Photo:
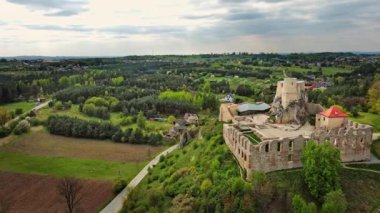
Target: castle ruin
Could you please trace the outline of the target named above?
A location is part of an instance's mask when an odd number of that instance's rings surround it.
[[[239,105],[230,103],[220,105],[220,111],[219,120],[230,123],[223,124],[223,136],[226,143],[249,178],[253,171],[258,171],[267,172],[293,168],[302,167],[301,157],[303,148],[309,140],[313,140],[319,143],[329,141],[340,150],[340,153],[342,162],[364,161],[370,160],[370,146],[372,142],[372,126],[361,124],[349,120],[347,115],[336,107],[332,107],[324,112],[322,107],[318,104],[308,103],[304,88],[305,83],[294,78],[285,78],[285,80],[277,83],[276,95],[272,104],[270,113],[256,113],[249,115],[239,115],[236,111]],[[307,122],[307,116],[315,116],[316,122],[314,127]],[[274,122],[269,118],[275,117]]]

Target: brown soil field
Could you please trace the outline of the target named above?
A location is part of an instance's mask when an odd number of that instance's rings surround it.
[[[78,158],[85,159],[107,160],[123,162],[134,161],[144,161],[149,159],[165,149],[165,146],[158,146],[140,145],[115,143],[111,141],[106,141],[91,139],[85,139],[65,137],[50,134],[46,131],[40,128],[36,128],[31,130],[28,134],[20,136],[0,148],[0,150],[5,151],[35,155]]]
[[[59,179],[47,176],[21,174],[5,172],[0,172],[0,206],[5,203],[8,203],[10,208],[8,213],[17,212],[19,213],[24,212],[37,212],[41,213],[48,212],[67,212],[64,199],[58,194],[57,185],[59,183]],[[113,198],[112,187],[112,183],[108,181],[81,180],[82,186],[81,195],[83,198],[80,203],[80,212],[96,212],[102,208],[108,202]]]

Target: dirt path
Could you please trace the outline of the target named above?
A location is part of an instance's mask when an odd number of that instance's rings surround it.
[[[343,163],[343,168],[352,170],[361,171],[371,172],[380,174],[380,171],[368,169],[362,168],[350,167],[344,164]]]
[[[52,101],[48,100],[50,101],[47,101],[34,107],[30,110],[22,114],[26,114],[32,111],[41,109],[47,106],[48,106],[48,104]],[[18,116],[14,118],[6,123],[5,126],[6,126],[11,122],[18,119],[20,116]]]
[[[143,179],[148,173],[149,168],[154,166],[158,163],[161,156],[164,156],[170,153],[175,150],[179,147],[179,144],[177,144],[173,146],[164,151],[153,159],[150,163],[145,166],[127,186],[127,187],[114,198],[100,213],[116,213],[120,211],[122,209],[124,201],[126,200],[128,195],[132,189],[136,187]]]

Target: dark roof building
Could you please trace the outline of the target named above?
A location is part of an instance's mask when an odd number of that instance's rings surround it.
[[[246,115],[258,113],[263,113],[269,111],[270,107],[268,104],[261,102],[258,102],[254,103],[248,103],[240,104],[237,109],[238,115]]]

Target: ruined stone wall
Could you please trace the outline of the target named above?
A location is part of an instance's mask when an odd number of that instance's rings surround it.
[[[342,162],[363,161],[370,160],[371,155],[370,152],[370,148],[372,141],[372,127],[368,125],[360,124],[352,121],[348,121],[346,127],[329,129],[325,128],[321,128],[311,135],[312,139],[318,141],[316,142],[322,143],[327,140],[336,146],[340,151],[341,158]]]
[[[224,139],[229,148],[239,163],[240,166],[246,170],[247,174],[247,179],[251,177],[253,171],[258,171],[267,172],[298,167],[302,167],[301,160],[301,155],[306,139],[301,136],[293,138],[289,138],[275,139],[263,141],[258,144],[254,144],[232,125],[224,124],[223,129],[223,133]]]
[[[233,117],[237,115],[236,111],[237,107],[237,104],[225,103],[224,103],[220,105],[219,121],[228,122],[230,122],[233,118]]]
[[[223,126],[223,134],[225,142],[239,163],[240,166],[246,170],[246,171],[249,178],[252,173],[252,153],[253,145],[249,140],[249,139],[244,136],[243,133],[238,130],[231,125],[225,124]]]
[[[294,168],[302,166],[301,159],[302,150],[304,146],[306,139],[301,136],[294,138],[287,138],[275,139],[263,141],[254,147],[252,154],[252,170],[259,171],[267,172],[286,169]]]
[[[272,171],[302,167],[301,157],[303,149],[308,139],[301,136],[296,137],[268,139],[263,141],[258,144],[254,144],[241,132],[232,125],[224,124],[223,131],[224,140],[242,168],[246,170],[247,174],[247,179],[251,177],[253,171],[271,172]],[[347,127],[343,128],[327,129],[323,128],[312,134],[310,139],[312,139],[319,143],[322,143],[328,140],[340,150],[342,162],[363,161],[370,160],[370,148],[372,141],[372,127],[367,125],[359,124],[349,120]],[[259,132],[252,131],[259,136]]]

